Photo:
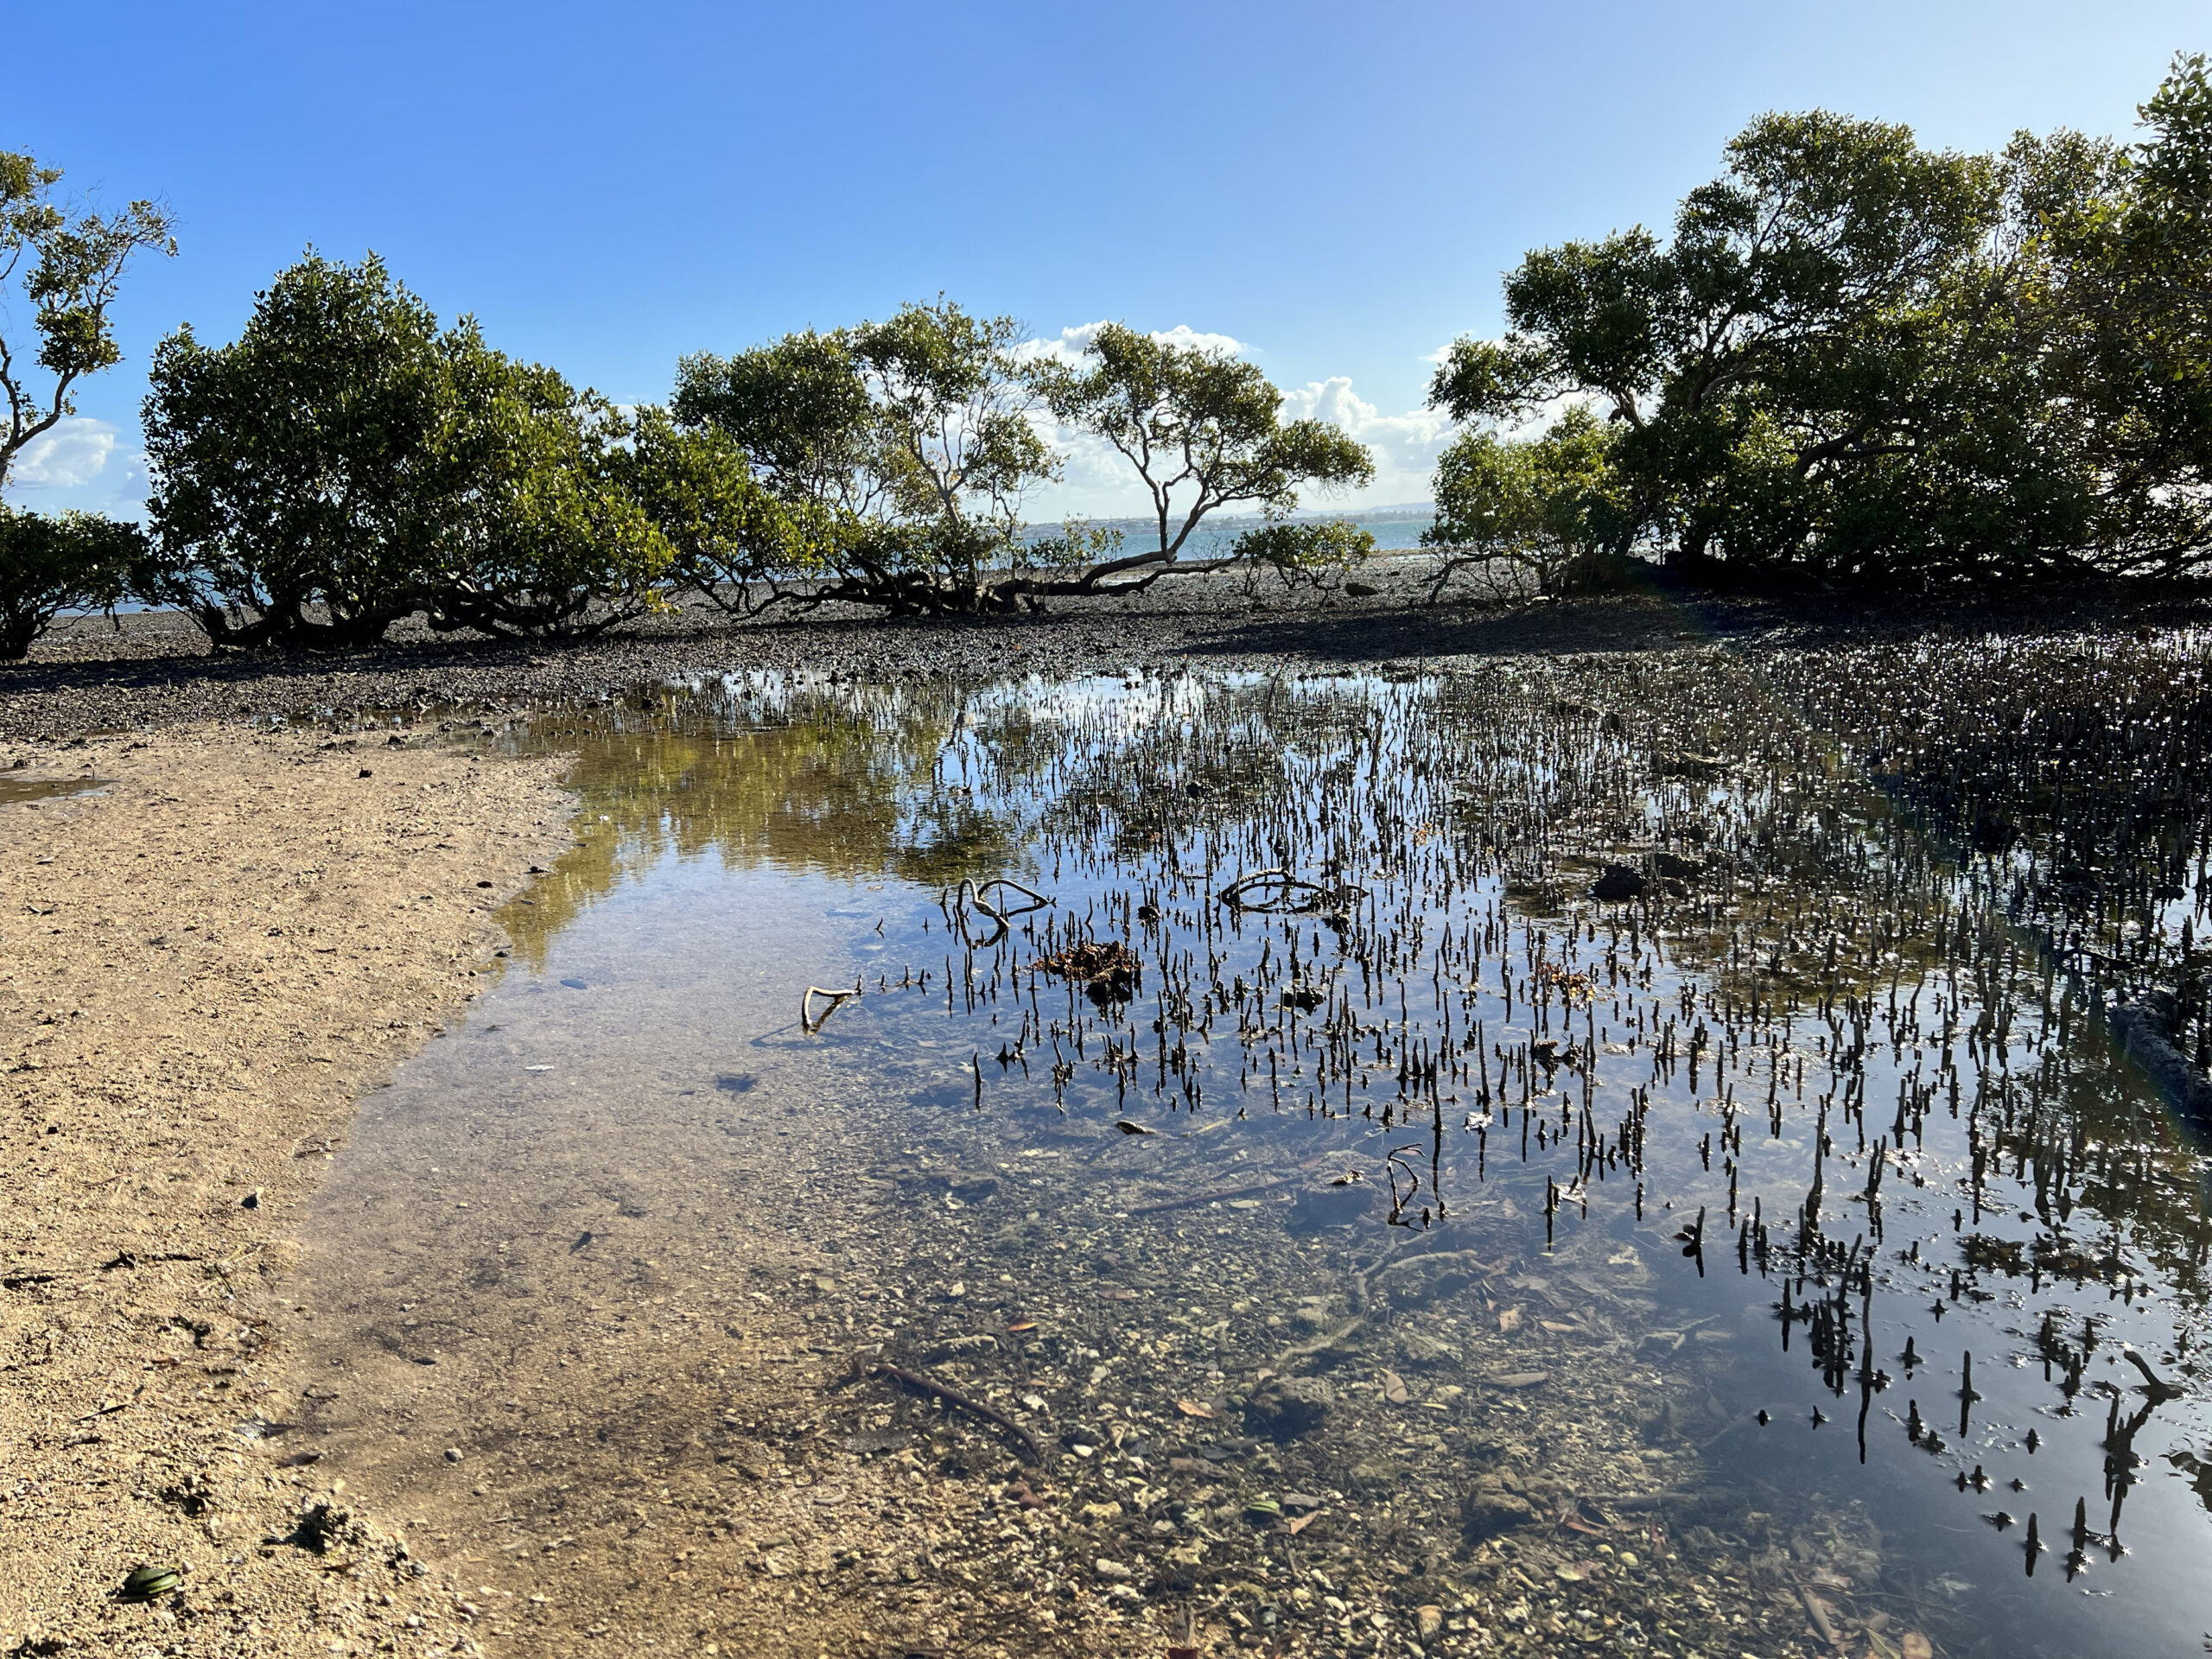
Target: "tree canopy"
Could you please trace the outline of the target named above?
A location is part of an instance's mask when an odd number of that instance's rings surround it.
[[[666,539],[625,486],[631,422],[592,392],[577,393],[553,370],[516,362],[489,348],[471,318],[448,329],[372,256],[350,267],[310,252],[264,291],[238,341],[208,347],[187,326],[158,347],[143,416],[155,486],[147,511],[159,565],[151,595],[189,611],[218,643],[373,643],[403,616],[426,610],[435,626],[521,634],[601,627],[649,607],[671,556]]]
[[[2195,567],[2212,549],[2212,514],[2204,498],[2204,311],[2205,179],[2212,168],[2212,101],[2201,59],[2182,59],[2144,113],[2147,137],[2125,149],[2069,135],[2018,138],[1999,156],[1929,151],[1904,127],[1819,112],[1760,117],[1729,144],[1723,175],[1685,197],[1666,239],[1642,228],[1531,252],[1506,279],[1507,335],[1456,343],[1431,388],[1434,405],[1494,433],[1545,407],[1586,406],[1610,427],[1607,493],[1630,517],[1623,531],[1700,576],[1779,575],[1936,583],[2067,573],[2168,574]]]
[[[0,485],[5,484],[16,457],[29,443],[74,412],[73,390],[79,381],[121,360],[109,313],[129,264],[143,251],[175,254],[172,214],[152,200],[136,200],[108,215],[60,198],[61,170],[41,165],[30,154],[0,150],[0,295],[18,289],[31,308],[29,336],[0,334],[0,393],[7,399],[7,426],[0,433]],[[33,377],[34,367],[46,378],[42,391]]]
[[[146,548],[137,525],[79,511],[48,516],[0,505],[0,660],[20,661],[60,611],[107,608],[120,601],[140,575]]]
[[[1332,423],[1310,419],[1281,423],[1281,395],[1259,368],[1225,350],[1160,340],[1118,323],[1107,323],[1086,344],[1081,366],[1046,364],[1035,377],[1055,418],[1105,440],[1131,465],[1149,496],[1157,528],[1157,545],[1094,565],[1077,582],[1080,591],[1096,591],[1102,583],[1150,567],[1155,575],[1175,563],[1194,531],[1210,512],[1237,503],[1259,507],[1274,518],[1295,509],[1300,487],[1338,488],[1371,482],[1375,470],[1370,452]],[[1268,561],[1280,563],[1294,547],[1322,548],[1322,541],[1275,535],[1263,543]]]
[[[1633,531],[1633,516],[1618,493],[1617,429],[1599,422],[1586,407],[1577,406],[1534,440],[1508,441],[1486,429],[1466,434],[1441,456],[1435,480],[1436,518],[1422,533],[1423,543],[1451,550],[1433,574],[1432,591],[1440,591],[1462,567],[1475,566],[1495,581],[1497,598],[1521,597],[1530,592],[1553,595],[1597,584],[1607,557],[1621,556]]]
[[[1058,475],[1059,461],[1030,417],[1038,398],[1016,354],[1021,331],[1010,317],[978,318],[943,297],[933,304],[908,303],[890,319],[822,334],[804,332],[722,359],[703,352],[682,359],[670,413],[683,430],[716,433],[776,506],[754,500],[752,537],[726,543],[746,551],[742,562],[713,563],[709,591],[758,580],[767,590],[760,603],[817,603],[835,598],[915,612],[963,610],[988,601],[1027,558],[1020,507],[1028,490]]]

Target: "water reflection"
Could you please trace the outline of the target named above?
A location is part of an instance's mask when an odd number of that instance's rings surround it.
[[[575,1612],[520,1615],[548,1650],[595,1617],[800,1651],[814,1636],[769,1622],[787,1592],[820,1630],[925,1643],[987,1632],[1030,1650],[1150,1651],[1187,1616],[1237,1646],[1390,1642],[1426,1651],[1853,1647],[2016,1654],[2163,1649],[2202,1625],[2202,1160],[2103,1035],[2104,993],[2019,895],[2034,844],[1950,851],[1764,687],[1711,663],[1499,667],[1444,682],[1205,678],[889,691],[798,680],[705,689],[648,710],[520,723],[507,741],[577,747],[581,842],[515,922],[529,969],[378,1105],[329,1196],[316,1284],[347,1315],[327,1362],[408,1348],[400,1295],[436,1285],[442,1323],[505,1354],[441,1404],[398,1369],[321,1415],[343,1462],[426,1507],[470,1508],[375,1433],[377,1406],[499,1448],[474,1524],[584,1541]],[[683,1555],[752,1598],[715,1604],[703,1586],[625,1602],[627,1514],[657,1490],[684,1516]],[[416,1219],[413,1167],[473,1169],[466,1214]],[[683,1373],[636,1399],[644,1331],[689,1336]],[[551,1377],[563,1404],[532,1427],[492,1397]],[[1053,901],[1020,916],[962,884],[1012,875]],[[828,1019],[799,1018],[808,984],[861,987]],[[396,1230],[421,1256],[388,1274],[360,1246]]]
[[[74,779],[16,779],[0,778],[0,804],[63,798],[86,793],[108,786],[113,780],[97,779],[88,774]]]
[[[949,738],[965,716],[965,698],[957,688],[940,686],[840,695],[829,690],[753,714],[759,694],[728,693],[720,712],[692,705],[677,713],[611,709],[533,722],[506,734],[509,746],[575,753],[570,783],[582,798],[577,848],[563,856],[528,899],[501,917],[528,965],[542,968],[549,940],[583,910],[668,859],[715,859],[731,870],[757,866],[841,876],[884,876],[935,887],[1016,866],[1022,828],[976,805],[971,794],[938,786],[937,769]]]

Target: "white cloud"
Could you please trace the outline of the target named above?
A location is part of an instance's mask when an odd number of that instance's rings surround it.
[[[1064,329],[1057,339],[1036,339],[1022,343],[1014,354],[1023,360],[1047,360],[1070,366],[1079,366],[1085,349],[1107,324],[1105,319]],[[1169,330],[1152,332],[1150,338],[1160,343],[1185,349],[1194,348],[1241,357],[1248,348],[1246,345],[1226,334],[1198,331],[1183,323]]]
[[[1373,451],[1377,473],[1373,485],[1345,497],[1307,492],[1302,505],[1326,508],[1418,501],[1429,498],[1436,460],[1459,429],[1442,412],[1425,408],[1390,416],[1356,395],[1350,377],[1338,376],[1287,391],[1281,410],[1281,419],[1316,418],[1334,423]],[[1037,416],[1040,432],[1061,454],[1065,467],[1064,480],[1032,503],[1031,517],[1047,520],[1069,512],[1108,517],[1147,512],[1147,499],[1125,459],[1102,439],[1072,428],[1060,426]]]
[[[119,429],[108,423],[87,417],[72,417],[64,420],[33,441],[16,454],[8,479],[10,485],[36,487],[78,487],[86,485],[102,472],[117,442]]]
[[[1441,411],[1424,407],[1400,415],[1388,415],[1356,396],[1349,377],[1338,376],[1287,391],[1281,414],[1285,419],[1314,418],[1332,422],[1374,452],[1377,474],[1375,484],[1362,496],[1379,502],[1423,498],[1428,493],[1437,457],[1456,433],[1452,422]]]
[[[1309,417],[1332,421],[1375,452],[1376,483],[1350,498],[1315,498],[1308,505],[1344,505],[1425,499],[1430,493],[1435,460],[1457,431],[1448,417],[1426,407],[1391,416],[1355,395],[1350,377],[1338,376],[1286,391],[1281,416],[1286,421]],[[1040,432],[1063,455],[1065,479],[1031,504],[1033,516],[1049,518],[1069,512],[1114,516],[1146,511],[1147,499],[1124,458],[1101,438],[1052,423],[1040,414],[1036,417]],[[1085,348],[1106,324],[1102,321],[1062,329],[1057,337],[1033,339],[1017,349],[1020,358],[1077,366]],[[1244,357],[1252,346],[1228,334],[1198,331],[1185,324],[1150,335],[1160,343]],[[1449,346],[1426,360],[1440,362]]]

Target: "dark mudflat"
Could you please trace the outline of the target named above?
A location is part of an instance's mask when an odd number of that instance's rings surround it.
[[[1654,589],[1503,607],[1453,601],[1428,605],[1418,571],[1376,576],[1377,594],[1360,601],[1263,588],[1252,596],[1242,578],[1198,578],[1132,600],[1067,601],[1046,613],[912,620],[829,608],[808,617],[736,623],[699,604],[588,640],[522,643],[432,633],[418,621],[401,626],[376,651],[216,654],[185,618],[163,612],[79,620],[38,644],[28,663],[0,670],[0,734],[22,740],[236,717],[306,716],[359,709],[586,699],[621,693],[643,683],[766,668],[797,668],[876,680],[1033,671],[1052,678],[1170,662],[1296,672],[1535,654],[1669,652],[1724,643],[1743,652],[1818,648],[1921,635],[2026,635],[2191,626],[2206,619],[2212,598],[2191,592],[2022,594],[2007,599],[1940,603],[1820,596],[1710,596]]]

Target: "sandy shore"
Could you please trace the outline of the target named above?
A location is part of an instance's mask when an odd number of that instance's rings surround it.
[[[188,728],[60,748],[11,744],[0,753],[0,1651],[254,1655],[467,1650],[472,1639],[453,1594],[288,1447],[277,1393],[288,1326],[268,1290],[293,1262],[296,1218],[360,1095],[469,996],[499,940],[491,912],[568,841],[559,761],[503,762],[412,741],[371,749],[308,734]],[[181,1570],[181,1592],[149,1605],[115,1596],[128,1573],[149,1562]],[[109,781],[84,795],[28,800],[24,785],[85,776]]]

